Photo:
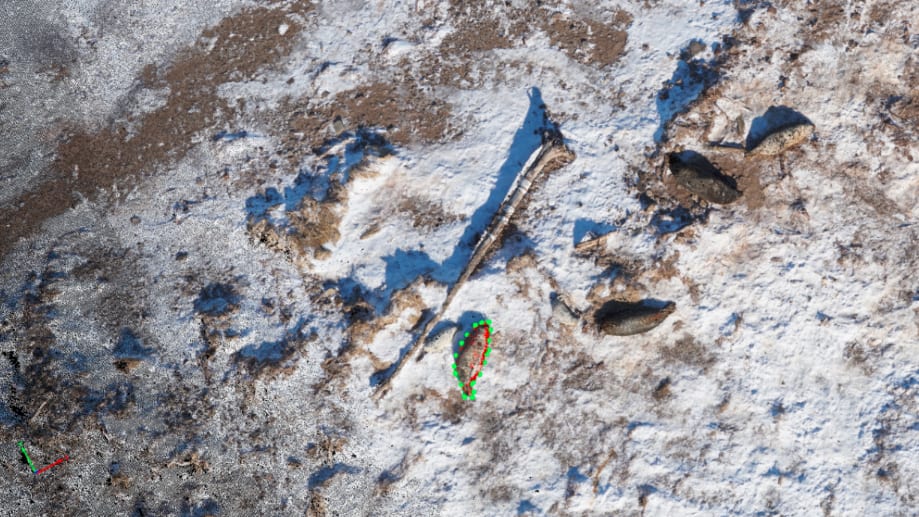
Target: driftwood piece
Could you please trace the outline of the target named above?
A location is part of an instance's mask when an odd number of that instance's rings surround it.
[[[411,359],[420,360],[423,356],[422,350],[425,339],[438,322],[456,294],[493,248],[516,211],[520,207],[533,184],[548,173],[560,169],[573,161],[576,156],[564,143],[560,131],[552,125],[543,131],[542,145],[531,156],[525,165],[523,174],[518,177],[515,185],[502,203],[492,220],[474,248],[472,255],[457,280],[449,289],[446,297],[440,308],[425,325],[420,335],[401,359],[390,376],[382,380],[373,396],[376,400],[388,393],[391,382]]]
[[[588,237],[576,245],[574,249],[576,254],[588,254],[605,248],[608,238],[612,232],[597,236],[593,234],[589,234]]]

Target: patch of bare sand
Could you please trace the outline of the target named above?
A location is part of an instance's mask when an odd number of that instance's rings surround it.
[[[478,1],[452,3],[442,18],[433,17],[427,25],[448,25],[452,30],[435,49],[428,50],[428,58],[424,60],[424,70],[408,60],[400,63],[399,77],[408,78],[426,86],[443,86],[461,88],[481,87],[489,77],[500,78],[503,72],[499,64],[517,67],[531,67],[532,63],[524,63],[514,60],[503,63],[492,58],[483,58],[484,54],[494,50],[523,47],[534,34],[544,33],[548,35],[551,44],[580,63],[602,67],[616,62],[624,52],[627,39],[627,27],[631,22],[631,16],[623,10],[617,10],[603,19],[579,13],[562,13],[560,2],[544,2],[534,7],[520,8],[507,4]]]
[[[721,172],[737,181],[737,188],[743,194],[736,203],[745,205],[752,210],[758,210],[765,204],[764,185],[764,168],[769,166],[768,161],[746,158],[741,149],[708,145],[708,134],[713,120],[724,115],[716,103],[728,88],[723,83],[706,91],[689,109],[696,117],[687,117],[678,124],[670,124],[670,142],[696,142],[696,145],[686,145],[685,149],[695,151],[703,155]],[[661,184],[654,191],[685,206],[690,206],[696,202],[690,193],[678,185],[665,164],[658,163],[665,158],[658,157],[651,160],[661,172]],[[647,183],[653,183],[654,177],[649,177]],[[732,142],[723,142],[727,145]],[[652,184],[647,187],[656,187]]]
[[[547,33],[552,44],[560,48],[570,57],[584,64],[604,66],[616,62],[624,51],[628,34],[626,29],[633,19],[627,12],[619,10],[615,12],[609,20],[600,21],[583,18],[578,18],[557,14],[553,15],[541,26]]]
[[[326,143],[334,137],[331,129],[334,121],[340,120],[345,131],[354,131],[366,128],[383,129],[388,142],[400,146],[442,141],[449,138],[452,106],[421,87],[417,77],[408,77],[401,81],[377,82],[340,92],[330,99],[316,99],[306,96],[286,99],[282,101],[277,111],[265,114],[262,121],[265,126],[287,128],[279,136],[281,143],[278,153],[293,167],[297,167],[306,154],[319,154]]]
[[[765,196],[761,182],[762,162],[746,160],[742,153],[725,150],[723,151],[710,151],[705,155],[715,166],[725,174],[737,180],[737,185],[742,194],[739,202],[746,205],[750,210],[757,210],[765,204]]]
[[[463,218],[461,215],[447,212],[444,208],[443,204],[432,199],[410,196],[401,199],[396,206],[397,213],[404,214],[410,217],[412,228],[434,229],[446,224],[461,220]]]
[[[632,21],[631,15],[622,10],[617,10],[606,19],[594,19],[578,14],[564,14],[557,11],[560,4],[551,2],[539,4],[536,8],[517,8],[477,1],[473,2],[452,2],[448,12],[448,20],[455,30],[442,40],[439,53],[468,60],[472,53],[518,46],[535,30],[542,30],[548,35],[552,44],[558,47],[571,57],[585,64],[608,65],[619,59],[624,50],[627,38],[626,28]]]
[[[331,135],[330,126],[339,118],[348,130],[366,127],[383,128],[390,143],[401,146],[445,141],[459,134],[450,125],[452,106],[434,93],[434,86],[475,86],[481,82],[482,53],[493,49],[519,47],[534,30],[546,30],[565,52],[585,63],[605,65],[616,61],[624,50],[627,34],[625,29],[632,19],[623,11],[617,11],[606,22],[573,16],[567,25],[552,22],[551,13],[545,6],[538,9],[522,9],[482,2],[453,2],[449,8],[445,19],[430,19],[425,24],[448,23],[454,28],[424,62],[425,70],[414,70],[412,62],[404,61],[392,66],[374,61],[382,76],[390,76],[388,81],[380,80],[339,93],[329,98],[300,97],[286,99],[265,125],[286,127],[281,152],[294,167],[302,158],[304,148],[316,151]]]
[[[454,27],[454,31],[447,35],[441,43],[441,50],[451,55],[466,55],[471,52],[481,52],[501,48],[510,48],[514,46],[516,37],[507,17],[502,15],[502,10],[500,6],[489,5],[485,2],[478,1],[452,2],[448,10],[448,19]]]
[[[294,2],[282,8],[262,7],[246,9],[203,31],[197,44],[179,53],[173,63],[162,68],[152,64],[145,67],[138,78],[148,88],[169,87],[170,94],[164,106],[143,116],[136,123],[129,113],[126,122],[137,129],[132,133],[124,123],[115,123],[101,129],[68,128],[61,131],[61,140],[54,165],[57,176],[21,196],[9,206],[0,210],[0,220],[6,221],[0,239],[0,257],[21,238],[30,235],[48,219],[59,215],[74,205],[74,193],[95,200],[98,190],[107,188],[116,182],[128,187],[144,174],[150,174],[158,165],[182,159],[194,145],[192,137],[200,131],[233,117],[236,111],[217,95],[218,86],[224,82],[251,79],[262,67],[277,61],[289,52],[297,34],[303,28],[298,17],[313,8],[308,2]],[[280,35],[276,27],[285,22],[289,28],[285,35]]]

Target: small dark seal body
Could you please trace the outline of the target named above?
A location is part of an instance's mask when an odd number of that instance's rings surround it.
[[[474,396],[474,383],[481,374],[490,345],[490,326],[481,325],[461,336],[459,349],[455,357],[455,369],[463,394],[467,396]]]
[[[671,154],[669,158],[669,167],[677,183],[684,188],[699,197],[712,203],[727,204],[734,202],[741,197],[741,192],[737,190],[735,181],[719,171],[706,159],[701,155],[692,151]]]
[[[665,320],[675,309],[675,303],[667,302],[663,307],[656,307],[640,303],[628,303],[613,300],[605,303],[595,314],[595,322],[599,330],[607,335],[627,336],[642,333],[653,329]]]

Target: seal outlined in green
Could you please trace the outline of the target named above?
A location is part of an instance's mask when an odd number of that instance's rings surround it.
[[[459,342],[459,351],[454,353],[453,374],[458,380],[463,400],[474,400],[477,390],[473,389],[478,380],[482,375],[482,369],[487,363],[487,358],[490,352],[493,339],[491,335],[493,331],[491,325],[491,320],[481,320],[472,324],[471,332],[465,332],[463,338]],[[481,337],[481,341],[476,343]]]

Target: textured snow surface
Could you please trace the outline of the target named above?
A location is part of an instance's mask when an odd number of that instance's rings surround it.
[[[74,515],[868,515],[911,515],[919,505],[919,41],[919,8],[909,2],[702,1],[504,2],[260,2],[84,1],[35,3],[15,0],[0,25],[0,202],[5,233],[0,281],[0,429],[3,476],[0,506],[19,513]],[[440,307],[480,236],[539,143],[546,116],[557,122],[576,160],[536,184],[503,240],[447,307]],[[739,182],[740,201],[711,206],[675,184],[667,167],[668,153],[695,150]],[[481,318],[492,320],[494,343],[473,401],[464,401],[451,371],[458,330]],[[598,333],[592,313],[606,300],[676,302],[676,312],[647,333],[621,337]],[[803,116],[815,125],[814,137],[776,157],[747,156],[743,149],[786,116]],[[406,365],[382,399],[371,395],[437,312],[443,312],[419,359]],[[39,469],[67,453],[71,460],[35,478],[15,444],[23,439]],[[76,135],[86,136],[86,157],[67,149]],[[65,204],[41,205],[41,199],[62,188]],[[602,236],[600,245],[578,253],[574,245]]]

